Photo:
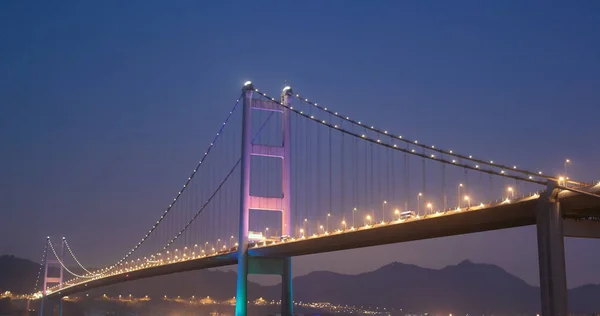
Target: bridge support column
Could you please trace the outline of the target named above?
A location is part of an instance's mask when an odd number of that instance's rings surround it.
[[[242,143],[240,201],[240,215],[239,226],[238,249],[238,265],[236,291],[236,301],[235,316],[243,316],[247,315],[247,303],[248,299],[247,294],[248,256],[249,209],[250,193],[250,172],[251,130],[252,98],[254,88],[250,82],[246,82],[243,88],[243,94]]]
[[[46,297],[42,296],[39,309],[39,313],[38,314],[39,316],[43,316],[43,314],[44,304],[45,298]]]
[[[564,316],[568,315],[568,303],[566,277],[563,229],[563,218],[561,209],[557,197],[559,191],[556,187],[556,182],[549,182],[546,192],[540,198],[538,203],[536,216],[537,220],[538,250],[541,294],[542,312],[542,316]]]
[[[291,106],[292,91],[290,87],[285,87],[281,93],[281,104],[272,100],[252,100],[254,88],[251,82],[246,82],[243,88],[243,117],[242,140],[241,181],[240,190],[241,194],[238,248],[238,268],[236,298],[236,316],[243,316],[247,315],[247,275],[252,273],[259,274],[278,274],[282,276],[282,315],[289,316],[293,315],[292,278],[291,267],[291,258],[268,258],[256,257],[248,258],[248,241],[250,208],[254,209],[281,212],[281,235],[289,237],[291,233],[291,136],[291,112],[280,104]],[[282,188],[281,197],[250,196],[250,159],[251,155],[282,159]],[[282,141],[280,146],[275,146],[256,144],[252,144],[251,114],[253,109],[269,111],[282,113]],[[269,207],[257,202],[262,200],[267,201],[275,201],[275,203],[267,203]]]
[[[292,316],[293,314],[294,303],[293,302],[293,291],[292,280],[293,278],[292,273],[291,258],[287,257],[283,259],[282,284],[281,303],[281,314],[285,316]]]
[[[60,245],[60,258],[49,259],[48,257],[50,252],[54,255],[59,255],[47,248],[55,249],[51,243],[50,237],[47,237],[46,242],[44,258],[43,266],[44,264],[43,272],[44,274],[42,288],[42,296],[40,305],[39,316],[43,316],[44,310],[45,297],[47,293],[47,289],[49,286],[49,284],[58,284],[60,290],[63,286],[63,267],[61,262],[64,262],[64,250],[65,240],[64,236]],[[57,267],[59,270],[59,277],[53,277],[48,275],[49,267]]]

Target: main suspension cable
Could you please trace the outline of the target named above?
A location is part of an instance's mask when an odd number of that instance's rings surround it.
[[[68,272],[74,276],[78,278],[82,278],[86,279],[93,278],[93,276],[89,276],[79,275],[73,272],[69,269],[68,268],[59,257],[54,248],[51,242],[49,240],[49,244],[52,251],[55,257],[61,266]]]
[[[429,156],[425,154],[418,153],[413,149],[409,150],[398,147],[396,144],[390,144],[383,142],[379,139],[374,139],[370,138],[365,134],[360,135],[354,132],[343,129],[337,125],[333,125],[323,120],[316,119],[314,116],[306,114],[302,111],[297,110],[290,106],[285,105],[264,93],[255,89],[256,92],[285,108],[290,110],[297,114],[320,124],[325,125],[331,128],[338,130],[343,133],[354,136],[356,138],[361,139],[367,142],[372,143],[416,156],[429,160],[437,161],[438,162],[456,166],[489,174],[509,178],[516,179],[536,184],[545,185],[545,181],[536,180],[531,176],[527,178],[516,175],[507,174],[504,170],[496,171],[482,168],[478,165],[474,166],[463,164],[455,160],[447,160],[444,158],[437,158],[433,155]],[[387,134],[384,130],[383,134]]]
[[[110,267],[105,273],[113,268],[118,266],[134,253],[150,236],[154,232],[158,226],[173,208],[173,207],[178,200],[186,189],[198,171],[202,163],[206,158],[209,154],[225,128],[228,122],[237,108],[240,102],[242,94],[240,96],[233,107],[230,111],[224,122],[206,151],[183,186],[183,187],[178,193],[171,204],[170,203],[164,212],[157,221],[143,238],[124,256],[116,263]]]
[[[42,264],[40,264],[40,267],[38,272],[34,289],[34,293],[36,291],[38,286],[41,274],[41,272],[45,263],[47,259],[47,250],[48,248],[49,236],[46,240],[46,244],[44,248],[42,259]]]
[[[85,271],[91,275],[97,275],[90,271],[85,268],[76,257],[73,252],[66,239],[64,239],[64,242],[67,248],[67,249],[71,256],[78,265]]]
[[[400,135],[395,135],[378,129],[373,126],[370,126],[369,130],[382,134],[389,135],[401,141],[434,151],[440,154],[445,154],[454,157],[467,160],[481,165],[485,165],[513,171],[533,177],[546,178],[544,179],[556,181],[559,180],[555,177],[544,175],[541,171],[536,172],[520,169],[514,164],[512,168],[509,166],[492,162],[474,158],[472,155],[465,155],[456,153],[452,150],[445,150],[437,148],[434,146],[422,144],[415,140],[409,140]],[[314,102],[310,101],[298,94],[294,96],[302,102],[315,107],[322,111],[340,118],[352,124],[360,126],[365,126],[362,122],[351,119],[347,116],[342,115],[337,112],[334,112],[325,107],[321,106]],[[568,183],[579,185],[583,185],[583,183],[566,179]]]
[[[195,214],[175,236],[163,247],[161,251],[165,251],[187,230],[194,221],[210,203],[220,190],[229,178],[240,163],[241,159],[240,157],[224,178],[219,185],[202,206]],[[273,116],[274,112],[271,112],[260,127],[250,142],[253,143],[263,130],[266,125]]]

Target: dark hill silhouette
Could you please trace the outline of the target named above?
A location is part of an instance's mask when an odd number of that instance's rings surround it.
[[[29,260],[15,257],[11,255],[0,255],[0,292],[9,291],[17,293],[28,293],[32,291],[35,285],[36,280],[40,265]]]
[[[511,314],[521,313],[536,314],[540,309],[539,289],[510,274],[498,266],[487,264],[477,264],[466,260],[461,263],[436,270],[395,262],[373,271],[355,275],[340,274],[327,271],[318,271],[294,278],[294,293],[296,301],[324,301],[340,304],[402,308],[405,312],[416,311],[448,313]],[[110,286],[90,291],[90,296],[99,296],[105,293],[110,296],[125,295],[160,297],[164,296],[199,297],[210,296],[221,301],[235,296],[236,273],[231,271],[203,270],[158,277]],[[9,256],[0,256],[0,289],[12,291],[16,293],[29,292],[35,282],[39,266],[30,261]],[[587,313],[600,311],[600,285],[586,285],[569,290],[570,312]],[[255,283],[248,282],[249,299],[253,300],[261,296],[265,298],[278,300],[280,296],[280,286],[261,286]]]
[[[421,311],[440,312],[451,311],[459,313],[524,312],[535,312],[539,307],[538,288],[529,285],[498,267],[493,265],[476,264],[466,261],[456,265],[437,270],[394,262],[374,271],[356,275],[345,275],[328,272],[315,272],[294,279],[295,295],[296,300],[315,301],[328,301],[334,303],[401,308],[405,311]]]

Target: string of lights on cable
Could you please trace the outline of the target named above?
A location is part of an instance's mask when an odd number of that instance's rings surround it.
[[[71,256],[74,260],[79,266],[81,268],[86,272],[91,275],[93,276],[97,275],[85,268],[76,257],[73,252],[66,239],[64,239],[64,242],[67,249]]]
[[[202,206],[186,224],[162,249],[163,252],[168,249],[188,228],[209,204],[217,194],[229,178],[240,163],[241,159],[240,157],[224,178],[216,189]],[[253,143],[261,133],[267,124],[273,116],[273,111],[262,124],[254,136],[251,141]]]
[[[360,121],[353,120],[349,116],[345,116],[336,112],[332,111],[328,108],[322,106],[315,102],[309,101],[309,99],[304,97],[299,94],[295,94],[295,97],[302,102],[315,107],[322,111],[355,125],[367,128],[376,133],[385,135],[406,143],[442,154],[448,155],[453,157],[470,161],[479,165],[484,165],[491,166],[524,174],[529,176],[528,179],[533,179],[533,177],[543,178],[554,181],[559,181],[556,177],[545,175],[540,171],[536,172],[520,169],[514,164],[512,168],[503,164],[494,163],[494,161],[488,161],[475,158],[471,155],[465,155],[457,153],[452,150],[444,150],[431,145],[427,145],[420,143],[416,140],[410,140],[400,135],[395,135],[385,130],[381,130],[372,126],[369,127]],[[580,185],[581,183],[574,181],[569,181],[567,182]]]
[[[313,115],[306,114],[302,111],[297,110],[292,106],[288,106],[282,103],[255,88],[254,91],[260,95],[293,112],[305,118],[339,131],[346,134],[350,135],[368,142],[372,143],[426,159],[443,163],[489,174],[537,184],[545,185],[546,181],[537,180],[532,176],[526,177],[510,174],[503,170],[497,171],[489,169],[485,169],[478,165],[473,166],[461,163],[456,160],[448,160],[444,158],[439,158],[434,155],[428,155],[424,153],[419,153],[412,149],[411,150],[399,147],[395,144],[386,143],[379,139],[370,138],[365,134],[359,134],[342,128],[338,125],[332,124],[324,120],[320,120]],[[383,134],[387,134],[384,131]]]
[[[64,269],[72,275],[78,278],[89,279],[94,277],[92,276],[86,276],[77,274],[73,272],[69,269],[68,268],[59,257],[54,247],[50,241],[49,243],[50,249],[51,249],[56,259],[62,267]]]
[[[37,291],[41,274],[46,258],[48,246],[49,241],[50,237],[47,237],[46,242],[44,249],[41,263],[38,272],[35,284],[34,291],[34,292]]]
[[[164,212],[144,237],[125,255],[118,261],[107,270],[104,273],[108,272],[111,269],[118,266],[130,257],[150,236],[160,224],[163,220],[169,213],[178,200],[186,189],[200,168],[203,162],[209,154],[222,133],[227,125],[228,122],[237,108],[240,102],[241,96],[237,99],[235,104],[222,124],[219,130],[195,168],[193,170],[191,174],[188,178],[183,187],[177,194],[173,200],[173,202],[168,205]]]

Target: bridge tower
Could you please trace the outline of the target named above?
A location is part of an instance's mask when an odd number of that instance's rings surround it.
[[[251,257],[248,252],[249,215],[251,209],[258,210],[277,211],[281,212],[282,224],[281,228],[282,236],[291,234],[291,149],[290,145],[291,117],[290,111],[275,102],[267,100],[252,99],[254,89],[252,83],[247,81],[242,88],[243,94],[242,151],[241,172],[241,194],[238,248],[238,267],[236,297],[236,316],[243,316],[247,315],[247,274],[277,274],[282,276],[282,285],[281,314],[287,316],[293,315],[292,279],[291,266],[291,257],[281,258]],[[281,197],[250,196],[250,162],[251,156],[261,156],[282,159],[282,193]],[[261,110],[278,112],[282,113],[282,146],[273,146],[252,144],[251,126],[252,110]],[[281,93],[281,104],[291,105],[292,89],[286,86]]]
[[[63,276],[64,270],[61,262],[64,262],[64,253],[65,239],[63,236],[60,246],[60,259],[52,257],[52,259],[49,253],[45,256],[44,263],[44,274],[42,292],[42,296],[39,315],[42,316],[43,314],[45,296],[47,295],[47,290],[50,285],[58,284],[61,290],[63,286]],[[49,273],[50,268],[58,268],[59,272],[59,276],[50,276]],[[46,242],[46,247],[49,248],[54,249],[54,245],[51,245],[52,242],[48,236]],[[62,315],[62,297],[60,300],[60,315]],[[52,252],[52,250],[48,250]]]
[[[564,240],[563,217],[563,213],[558,200],[558,196],[559,190],[556,182],[548,181],[547,190],[541,195],[537,205],[536,216],[536,220],[538,243],[538,253],[540,280],[542,311],[543,316],[568,316],[568,297],[566,278]]]

